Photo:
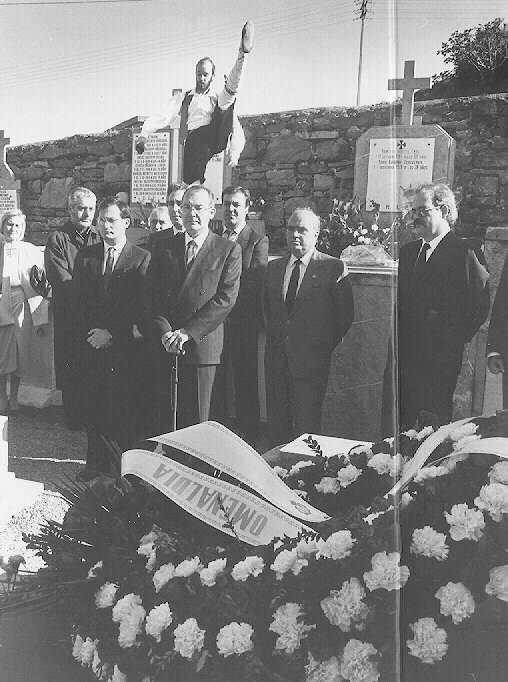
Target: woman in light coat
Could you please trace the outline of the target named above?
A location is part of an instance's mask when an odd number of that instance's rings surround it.
[[[42,269],[44,265],[43,253],[35,245],[23,241],[26,224],[25,216],[20,210],[16,209],[3,214],[0,224],[0,270],[1,278],[0,301],[0,413],[6,414],[8,410],[16,410],[18,406],[17,402],[18,390],[38,334],[42,333],[43,327],[48,321],[48,304],[30,285],[30,271],[35,264]],[[7,393],[7,380],[10,376],[10,395],[8,400]]]

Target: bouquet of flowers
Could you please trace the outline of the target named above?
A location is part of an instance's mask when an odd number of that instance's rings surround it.
[[[465,420],[436,431],[429,427],[328,458],[321,456],[318,439],[309,439],[309,456],[288,468],[274,467],[278,475],[301,496],[331,517],[294,537],[279,538],[264,546],[253,547],[198,522],[148,485],[101,479],[86,488],[65,491],[72,505],[65,523],[32,540],[59,575],[73,578],[76,627],[72,635],[73,655],[79,664],[91,670],[98,679],[135,682],[165,680],[319,682],[394,680],[398,644],[415,666],[428,666],[428,679],[434,679],[432,669],[447,655],[450,628],[470,618],[488,594],[508,602],[507,539],[502,528],[508,509],[508,462],[502,458],[507,451],[508,419],[502,415],[496,418]],[[224,508],[224,524],[233,523]]]

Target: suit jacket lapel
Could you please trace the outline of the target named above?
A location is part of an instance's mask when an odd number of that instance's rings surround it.
[[[252,232],[252,228],[247,224],[246,224],[239,234],[236,241],[239,243],[243,251],[247,245],[251,237]]]
[[[206,258],[209,252],[211,243],[214,237],[211,232],[209,232],[203,244],[199,250],[189,271],[185,273],[185,277],[177,299],[181,299],[183,295],[191,285],[195,285],[197,279],[201,279],[202,265]],[[185,259],[185,240],[183,240],[184,244],[184,261]],[[184,272],[185,270],[185,263],[184,265]]]
[[[289,259],[289,255],[281,258],[276,261],[275,281],[275,285],[277,294],[277,302],[280,306],[283,312],[282,314],[284,319],[287,318],[287,313],[284,298],[283,291],[284,281],[284,277],[286,269]]]

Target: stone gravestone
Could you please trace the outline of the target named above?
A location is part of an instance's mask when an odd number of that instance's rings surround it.
[[[169,177],[169,170],[170,132],[156,132],[147,137],[144,154],[138,154],[135,149],[139,134],[133,135],[132,148],[131,202],[135,204],[150,204],[154,206],[166,203]]]
[[[455,141],[440,125],[414,125],[414,90],[430,86],[430,80],[426,78],[414,78],[414,61],[405,62],[404,79],[390,79],[388,89],[403,90],[401,122],[391,126],[370,128],[357,140],[356,151],[354,189],[355,195],[367,209],[372,208],[372,202],[380,204],[381,220],[384,225],[389,225],[411,200],[412,196],[420,185],[431,182],[442,182],[453,185]]]
[[[6,162],[6,146],[11,142],[9,138],[4,137],[4,131],[0,129],[0,218],[5,212],[19,207],[18,197],[18,193],[20,189],[20,182],[14,179],[14,175]]]

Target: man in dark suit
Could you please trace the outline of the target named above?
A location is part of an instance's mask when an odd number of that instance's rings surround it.
[[[92,224],[96,207],[96,196],[92,191],[84,187],[75,187],[68,195],[69,222],[60,230],[51,231],[47,241],[44,257],[47,277],[52,287],[52,301],[54,320],[54,357],[57,388],[62,391],[62,398],[66,422],[70,428],[79,428],[82,422],[81,409],[78,398],[78,380],[76,370],[76,327],[71,300],[72,296],[73,274],[76,257],[80,249],[100,242],[100,237]]]
[[[147,251],[128,242],[125,236],[129,221],[128,208],[112,196],[102,201],[99,207],[98,228],[104,242],[81,250],[76,259],[74,274],[74,295],[75,317],[78,322],[78,356],[79,380],[83,395],[84,414],[86,421],[88,440],[87,463],[81,478],[90,478],[98,472],[107,472],[110,468],[107,448],[103,440],[115,441],[123,450],[130,446],[139,431],[140,390],[136,368],[140,353],[138,347],[142,340],[137,330],[143,328],[147,273],[150,257]]]
[[[235,398],[235,406],[237,425],[241,435],[251,443],[255,443],[258,435],[259,423],[258,356],[258,337],[261,326],[261,301],[264,277],[268,260],[268,238],[258,232],[246,222],[250,201],[249,190],[240,186],[230,186],[223,191],[222,199],[224,210],[224,219],[221,235],[241,246],[242,254],[242,272],[238,297],[235,305],[225,324],[225,351],[224,366],[227,371],[231,366]]]
[[[210,232],[208,226],[215,212],[212,193],[206,187],[192,186],[185,191],[182,207],[185,232],[159,244],[153,254],[151,312],[157,336],[168,354],[181,355],[178,400],[178,428],[208,420],[217,366],[221,362],[224,334],[223,323],[233,308],[238,294],[241,272],[241,250],[238,245]]]
[[[453,394],[461,367],[464,346],[473,336],[487,317],[489,306],[488,272],[468,243],[455,235],[452,228],[457,218],[457,210],[453,192],[446,184],[423,185],[414,198],[413,211],[414,228],[421,236],[421,240],[410,242],[401,248],[399,258],[398,285],[398,345],[399,403],[400,427],[412,429],[417,421],[431,420],[441,424],[449,422],[452,417]]]
[[[508,356],[508,256],[505,260],[501,276],[492,308],[490,323],[488,332],[487,345],[487,362],[489,371],[495,374],[503,373],[503,407],[508,409],[508,372],[507,368]]]
[[[341,341],[351,326],[353,318],[353,301],[351,284],[344,264],[341,260],[318,252],[316,246],[320,228],[320,218],[309,208],[295,210],[288,221],[286,236],[290,256],[269,262],[267,270],[264,303],[267,334],[265,361],[268,423],[273,444],[286,442],[306,432],[315,433],[320,429],[322,405],[326,389],[332,352]]]

